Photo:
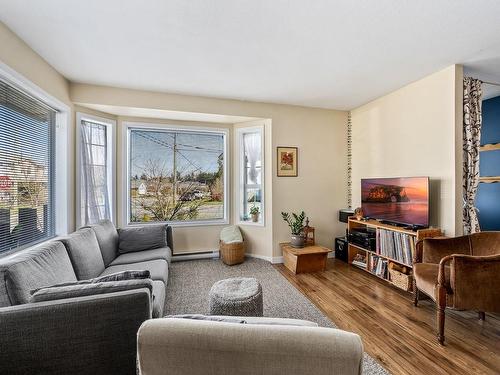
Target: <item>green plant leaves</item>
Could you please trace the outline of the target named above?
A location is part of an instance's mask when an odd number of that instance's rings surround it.
[[[301,235],[304,227],[305,212],[303,211],[299,214],[297,214],[292,212],[291,217],[289,213],[285,212],[281,212],[282,217],[283,219],[289,226],[293,235]]]

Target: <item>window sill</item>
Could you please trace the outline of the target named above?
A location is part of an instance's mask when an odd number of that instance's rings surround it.
[[[262,222],[243,221],[242,221],[238,221],[238,225],[248,226],[265,227],[265,224]]]

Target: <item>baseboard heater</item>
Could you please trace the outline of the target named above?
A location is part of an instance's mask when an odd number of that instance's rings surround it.
[[[187,260],[206,259],[218,259],[219,257],[219,250],[216,250],[212,251],[200,252],[188,253],[174,254],[172,257],[172,261],[183,261]]]

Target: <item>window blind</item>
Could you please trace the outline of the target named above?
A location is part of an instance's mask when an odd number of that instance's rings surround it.
[[[0,80],[0,253],[29,246],[54,236],[55,230],[54,193],[55,127],[56,111],[40,101],[34,98],[6,82]]]

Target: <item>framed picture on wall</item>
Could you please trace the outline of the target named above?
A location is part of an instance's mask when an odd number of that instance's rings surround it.
[[[298,177],[298,147],[277,147],[277,177]]]

